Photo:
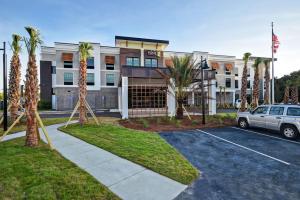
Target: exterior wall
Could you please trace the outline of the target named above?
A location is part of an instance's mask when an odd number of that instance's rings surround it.
[[[103,53],[101,50],[101,69],[100,73],[101,79],[101,84],[100,82],[101,87],[108,88],[114,88],[118,87],[118,85],[120,78],[120,57],[118,53],[119,52],[113,51],[107,51],[107,50]],[[114,56],[115,58],[114,70],[107,70],[106,67],[105,57],[107,56]],[[106,74],[114,74],[115,81],[114,82],[114,86],[106,86]]]
[[[136,57],[140,58],[141,61],[141,50],[139,49],[134,49],[124,48],[120,48],[120,66],[125,65],[126,65],[126,57]]]
[[[52,77],[51,73],[52,63],[51,61],[40,61],[40,96],[41,100],[51,102],[52,100]]]
[[[89,90],[87,93],[87,100],[92,109],[118,109],[118,88],[102,88],[101,91],[97,91]],[[57,110],[73,110],[78,100],[78,88],[55,88],[54,91],[56,95]]]
[[[71,87],[78,86],[79,70],[79,60],[78,45],[77,48],[74,44],[74,50],[56,50],[56,82],[54,86],[52,87]],[[62,59],[62,53],[73,53],[73,68],[64,68],[64,65]],[[67,72],[73,73],[73,85],[64,86],[64,73]]]

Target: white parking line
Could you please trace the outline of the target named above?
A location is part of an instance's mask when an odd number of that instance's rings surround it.
[[[231,144],[239,147],[253,152],[258,154],[269,158],[277,161],[284,164],[289,165],[291,164],[289,163],[284,161],[271,156],[265,154],[252,149],[238,144],[225,139],[214,135],[209,133],[208,132],[197,129],[196,130],[198,131],[211,136],[216,138],[222,140]]]
[[[274,138],[279,140],[286,141],[291,143],[300,144],[300,142],[298,142],[294,141],[281,138],[274,136],[269,135],[254,131],[248,130],[243,129],[235,127],[230,127],[232,128],[245,131],[248,132],[257,134],[262,135],[268,137]]]

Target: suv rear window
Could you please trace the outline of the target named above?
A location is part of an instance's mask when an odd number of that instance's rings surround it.
[[[300,116],[300,108],[290,107],[287,109],[287,115],[290,116]]]

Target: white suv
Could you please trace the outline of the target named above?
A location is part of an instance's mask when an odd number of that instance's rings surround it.
[[[254,110],[249,112],[237,112],[237,119],[238,126],[245,129],[249,127],[249,126],[253,127],[257,127],[275,130],[280,132],[283,136],[290,139],[294,139],[299,136],[300,128],[300,105],[263,105],[258,107]]]

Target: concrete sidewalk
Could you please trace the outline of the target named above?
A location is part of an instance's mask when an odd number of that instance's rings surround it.
[[[132,162],[117,156],[109,152],[87,143],[79,139],[57,130],[63,124],[58,124],[46,127],[55,149],[59,152],[66,158],[74,163],[78,166],[86,171],[107,187],[118,196],[125,200],[141,200],[139,199],[148,200],[169,200],[173,199],[183,191],[187,186],[154,172]],[[14,138],[24,136],[24,131],[19,133],[10,135],[5,138],[5,140]],[[43,134],[42,139],[46,142]]]

